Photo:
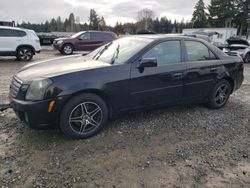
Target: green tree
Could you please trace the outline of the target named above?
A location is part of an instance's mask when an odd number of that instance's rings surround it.
[[[238,27],[239,35],[241,35],[246,34],[247,30],[247,25],[248,27],[247,20],[249,18],[250,8],[250,0],[237,0],[237,11],[234,21],[235,23]]]
[[[232,27],[233,19],[236,15],[237,11],[237,6],[236,8],[237,3],[236,0],[211,0],[211,4],[208,7],[209,13],[209,17],[210,23],[212,27]]]
[[[98,30],[99,20],[99,18],[95,10],[93,9],[90,10],[89,23],[89,29],[96,30]]]
[[[194,8],[196,9],[194,10],[192,20],[194,29],[195,28],[203,28],[207,26],[207,16],[205,10],[206,9],[203,0],[199,0]]]
[[[76,30],[75,21],[76,23],[75,18],[75,17],[73,13],[70,13],[68,21],[69,21],[69,31],[71,32],[75,32]]]
[[[58,16],[56,21],[57,27],[57,31],[64,31],[64,30],[63,21],[62,23],[61,18],[62,17]]]
[[[55,19],[56,18],[52,18],[49,24],[49,31],[57,31],[57,23]]]
[[[104,17],[102,16],[98,24],[99,24],[99,30],[104,31],[106,30],[106,23]]]

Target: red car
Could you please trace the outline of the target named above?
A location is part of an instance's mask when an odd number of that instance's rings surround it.
[[[117,35],[116,34],[112,32],[96,31],[83,31],[71,36],[72,37],[65,38],[61,38],[55,39],[53,43],[53,47],[58,50],[63,54],[65,55],[69,55],[73,53],[73,51],[83,50],[84,51],[91,51],[103,45],[116,39],[117,39]]]

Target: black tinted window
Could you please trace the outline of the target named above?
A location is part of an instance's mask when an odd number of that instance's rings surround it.
[[[17,31],[20,37],[22,37],[26,36],[26,32],[22,31]]]
[[[113,40],[114,38],[113,34],[109,33],[105,33],[104,35],[104,39],[107,40]]]
[[[179,63],[181,60],[181,48],[180,41],[166,41],[168,42],[163,42],[155,46],[144,55],[144,58],[153,58],[157,59],[158,66],[159,65],[163,65],[171,63]]]
[[[185,41],[187,52],[189,62],[190,61],[200,61],[209,60],[213,60],[218,59],[215,56],[203,43],[195,41]]]
[[[85,33],[81,35],[80,38],[80,39],[85,40],[90,40],[90,33]]]
[[[20,37],[20,36],[17,30],[5,29],[0,29],[0,37]]]
[[[104,41],[105,39],[105,33],[101,33],[93,32],[95,33],[91,33],[91,36],[92,40],[99,40]]]

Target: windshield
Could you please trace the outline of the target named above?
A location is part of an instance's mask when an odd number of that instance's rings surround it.
[[[75,38],[84,33],[85,32],[79,32],[75,34],[71,36],[69,37],[71,38]]]
[[[89,54],[89,58],[101,61],[112,64],[123,64],[138,52],[146,46],[151,42],[152,42],[152,39],[138,38],[129,37],[126,37],[119,39],[112,42],[106,45],[101,47],[94,51]]]

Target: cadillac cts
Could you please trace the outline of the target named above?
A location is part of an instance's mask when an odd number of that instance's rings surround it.
[[[92,136],[102,129],[110,118],[125,113],[179,104],[194,103],[203,103],[212,108],[221,108],[226,104],[231,94],[241,86],[243,79],[243,62],[241,58],[228,56],[218,49],[204,40],[182,36],[165,35],[132,36],[121,38],[97,49],[86,56],[71,56],[27,65],[17,72],[13,77],[10,89],[10,102],[18,118],[33,128],[39,128],[58,127],[67,135],[77,139],[86,138]]]

